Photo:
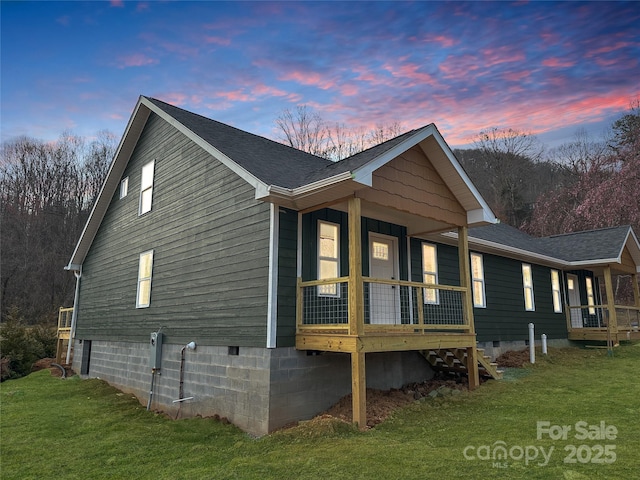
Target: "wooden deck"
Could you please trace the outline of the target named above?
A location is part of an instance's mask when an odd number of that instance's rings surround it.
[[[606,305],[583,305],[567,308],[568,339],[578,341],[596,341],[609,342],[614,345],[626,340],[640,340],[640,307],[616,305],[612,306]]]

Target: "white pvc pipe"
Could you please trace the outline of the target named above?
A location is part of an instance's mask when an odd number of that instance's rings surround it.
[[[74,272],[76,279],[76,283],[73,308],[71,325],[67,351],[66,358],[66,364],[70,364],[71,351],[75,335],[75,330],[76,326],[78,305],[79,295],[80,281],[82,273],[81,272],[82,267],[80,265],[80,270]]]
[[[547,353],[547,336],[546,334],[542,334],[541,336],[542,342],[542,352],[545,356]]]
[[[528,326],[529,330],[529,335],[530,357],[530,362],[531,364],[535,364],[535,343],[534,328],[534,324],[529,322]]]

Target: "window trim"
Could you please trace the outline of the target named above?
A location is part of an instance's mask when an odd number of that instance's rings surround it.
[[[127,176],[122,179],[120,183],[120,191],[119,198],[121,199],[125,198],[128,194],[128,185],[129,177]]]
[[[551,269],[550,272],[551,278],[552,294],[552,298],[554,313],[563,313],[562,301],[562,297],[560,285],[560,276],[559,271],[555,269]]]
[[[139,216],[141,216],[151,211],[152,211],[153,199],[153,192],[155,176],[155,159],[143,165],[141,172],[140,192],[139,201]],[[143,185],[144,175],[144,170],[151,165],[151,181],[150,185]],[[143,197],[146,192],[150,192],[149,209],[143,211]]]
[[[482,253],[470,252],[470,267],[472,292],[473,306],[476,308],[487,308],[485,285],[484,268],[484,259]],[[476,278],[474,275],[473,262],[473,257],[479,258],[481,274],[481,278]],[[475,284],[478,283],[481,285],[481,302],[477,302]]]
[[[523,285],[524,299],[525,311],[535,311],[535,300],[534,293],[533,276],[533,272],[531,264],[523,263],[522,266],[522,279]],[[527,269],[529,273],[530,284],[527,284],[526,279],[527,275],[524,273]],[[527,306],[528,293],[530,293],[530,297],[531,303],[530,307]]]
[[[154,253],[153,249],[141,253],[139,256],[138,269],[138,275],[136,297],[136,308],[148,308],[150,305],[151,299],[152,281],[153,273]],[[150,261],[151,262],[149,276],[141,277],[141,270],[143,259],[146,255],[151,255]],[[140,303],[141,286],[142,282],[146,282],[144,281],[149,281],[148,294],[148,298],[146,303]]]
[[[422,277],[422,282],[425,283],[438,284],[438,260],[437,245],[429,242],[421,242]],[[423,288],[423,303],[430,305],[440,305],[439,289]],[[433,249],[433,262],[435,269],[434,271],[427,270],[425,264],[425,246],[432,247]],[[433,282],[426,282],[426,276],[428,275],[433,276],[434,280]]]
[[[318,280],[322,280],[321,267],[321,261],[334,262],[336,265],[337,278],[339,278],[341,270],[340,259],[340,224],[323,220],[318,220],[317,225],[317,276]],[[321,255],[321,224],[323,224],[336,227],[336,236],[335,240],[336,244],[336,257],[326,257]],[[318,297],[323,297],[340,298],[341,294],[339,284],[318,285],[317,292]],[[327,291],[323,291],[324,287]]]

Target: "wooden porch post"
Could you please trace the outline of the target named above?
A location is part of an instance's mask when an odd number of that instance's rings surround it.
[[[606,288],[607,303],[609,314],[609,320],[607,326],[608,338],[607,342],[609,348],[618,343],[617,336],[617,331],[618,333],[615,305],[615,301],[612,283],[611,269],[608,265],[604,268],[605,290]]]
[[[636,307],[640,308],[640,287],[638,283],[639,278],[637,274],[632,274],[631,276],[634,294],[634,303]]]
[[[349,200],[348,214],[349,218],[349,323],[349,335],[361,336],[364,328],[363,291],[361,227],[361,199],[354,197]],[[353,422],[358,424],[359,428],[363,429],[367,426],[366,415],[366,380],[365,353],[360,351],[351,352],[352,398]]]
[[[470,275],[470,266],[468,240],[468,229],[465,225],[458,228],[458,248],[459,256],[460,286],[466,289],[463,300],[463,308],[465,317],[468,322],[468,330],[475,335],[475,331],[473,311],[472,294]],[[467,347],[467,366],[469,389],[471,390],[479,386],[479,377],[476,346],[474,342],[474,345]]]

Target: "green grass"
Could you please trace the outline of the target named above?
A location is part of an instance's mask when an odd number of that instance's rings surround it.
[[[474,392],[416,402],[374,429],[362,433],[338,422],[312,422],[256,440],[232,426],[209,419],[198,418],[175,421],[147,411],[138,401],[98,380],[58,379],[43,371],[0,384],[0,479],[76,479],[127,478],[146,479],[350,479],[503,478],[580,479],[604,478],[637,479],[640,463],[640,345],[622,345],[611,358],[602,349],[552,349],[523,375],[510,375],[508,381],[489,381]],[[465,447],[493,446],[502,441],[517,456],[519,447],[554,449],[547,465],[541,466],[542,456],[530,462],[509,458],[500,467],[479,458],[467,460],[463,454]],[[566,464],[563,460],[569,453],[564,447],[588,445],[581,450],[583,460],[601,445],[615,445],[616,460],[611,464],[583,463]],[[579,420],[595,426],[603,421],[619,430],[615,440],[576,440],[574,428]],[[571,427],[567,440],[536,439],[538,420]]]

